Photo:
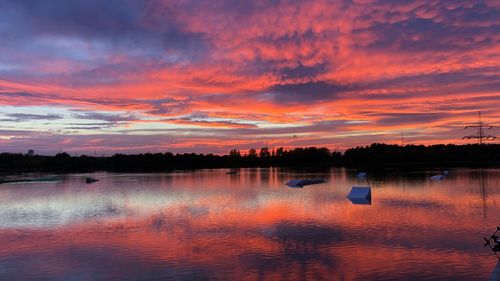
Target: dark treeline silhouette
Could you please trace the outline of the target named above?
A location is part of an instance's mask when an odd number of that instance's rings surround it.
[[[299,167],[320,166],[340,166],[369,167],[416,165],[429,166],[443,165],[454,166],[468,166],[489,165],[500,166],[500,144],[475,145],[433,145],[429,146],[417,145],[408,145],[404,146],[383,144],[373,144],[369,146],[351,148],[342,153],[324,148],[311,147],[290,149],[279,148],[275,150],[264,147],[259,150],[251,149],[244,153],[232,149],[228,155],[196,154],[149,153],[133,155],[117,154],[110,157],[72,156],[66,153],[60,153],[54,156],[44,156],[36,155],[31,149],[27,154],[15,153],[0,153],[0,171],[94,171],[98,170],[119,171],[157,171],[177,169],[216,168],[256,167],[281,166]]]
[[[481,145],[477,144],[459,145],[447,144],[449,145],[440,144],[427,146],[421,145],[408,145],[404,146],[383,144],[376,143],[369,146],[361,147],[357,147],[346,150],[342,157],[342,161],[343,165],[358,165],[362,164],[370,166],[383,165],[421,164],[433,166],[438,165],[469,166],[500,165],[500,144],[485,144]]]

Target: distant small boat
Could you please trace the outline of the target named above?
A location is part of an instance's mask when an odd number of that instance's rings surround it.
[[[294,179],[287,182],[286,185],[290,187],[301,188],[306,185],[309,185],[323,183],[327,181],[324,179],[301,179],[303,180],[298,179]]]
[[[89,184],[99,181],[98,179],[90,178],[91,177],[86,177],[86,178],[85,180],[87,184]]]
[[[238,172],[236,171],[229,171],[225,174],[232,175],[238,174]]]
[[[367,179],[367,173],[365,172],[360,172],[357,174],[357,178],[361,180]]]

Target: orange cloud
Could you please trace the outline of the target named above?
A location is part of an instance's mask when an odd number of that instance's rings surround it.
[[[498,24],[498,6],[493,0],[475,3],[436,1],[431,3],[360,1],[345,3],[320,0],[306,3],[291,1],[276,2],[260,0],[249,3],[198,3],[196,8],[186,1],[155,1],[139,7],[132,0],[117,8],[111,3],[89,6],[93,20],[70,3],[57,8],[47,2],[42,9],[24,9],[24,2],[8,4],[20,12],[5,22],[9,31],[0,31],[11,40],[0,46],[0,104],[14,110],[23,106],[49,106],[58,113],[61,109],[136,113],[138,118],[128,124],[143,124],[158,121],[155,129],[175,125],[196,134],[193,126],[234,129],[218,135],[219,139],[227,138],[243,129],[255,128],[252,134],[245,134],[247,148],[261,135],[270,136],[268,127],[312,126],[316,128],[307,140],[311,143],[333,146],[348,146],[363,143],[349,136],[365,133],[363,140],[396,142],[395,130],[412,134],[414,141],[420,143],[461,142],[450,126],[461,126],[474,121],[480,109],[489,123],[498,124],[500,116],[495,106],[498,102],[500,79],[499,35],[495,28]],[[277,136],[264,139],[267,144],[290,146],[290,140]],[[142,145],[149,147],[155,142],[144,135]],[[346,122],[341,126],[325,127],[324,122]],[[51,131],[66,130],[55,123]],[[25,130],[33,130],[26,124],[20,124]],[[233,144],[242,145],[243,137]],[[204,116],[193,121],[192,115]],[[46,10],[50,17],[39,13]],[[162,121],[167,116],[171,121]]]

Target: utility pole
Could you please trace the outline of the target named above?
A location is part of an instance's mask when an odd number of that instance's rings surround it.
[[[475,125],[465,126],[464,129],[473,128],[477,128],[477,133],[473,135],[464,136],[462,139],[477,139],[480,145],[481,144],[482,145],[485,141],[492,140],[496,139],[496,136],[484,134],[486,130],[491,130],[494,126],[484,124],[482,121],[481,117],[481,113],[479,110],[478,121],[477,125]]]

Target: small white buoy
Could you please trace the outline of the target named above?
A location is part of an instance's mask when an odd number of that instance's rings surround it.
[[[357,174],[357,178],[361,180],[363,180],[367,178],[367,173],[365,172],[360,172]]]

